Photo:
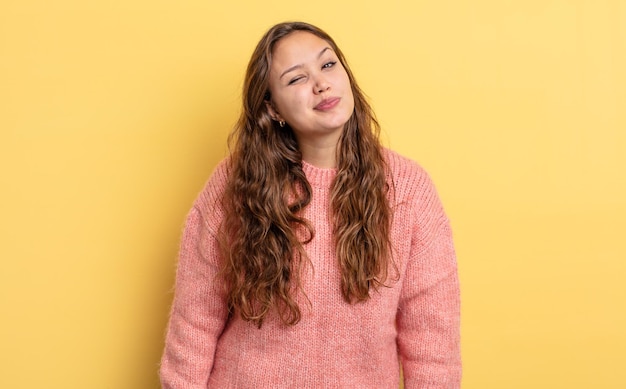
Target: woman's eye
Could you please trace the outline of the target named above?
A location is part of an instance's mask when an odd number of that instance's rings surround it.
[[[300,80],[304,78],[305,77],[299,76],[297,77],[296,77],[290,80],[288,84],[289,85],[293,84]]]
[[[327,68],[331,68],[332,67],[336,64],[336,61],[331,61],[327,63],[325,63],[322,67],[323,69]]]

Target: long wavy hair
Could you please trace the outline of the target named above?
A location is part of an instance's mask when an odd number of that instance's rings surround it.
[[[231,313],[260,327],[270,311],[275,308],[285,324],[294,325],[302,318],[296,295],[301,289],[301,271],[308,259],[303,247],[314,238],[314,230],[301,212],[311,201],[312,191],[302,167],[302,158],[295,135],[288,125],[282,128],[271,117],[265,103],[270,101],[269,76],[274,46],[280,40],[295,31],[309,32],[328,42],[348,74],[354,98],[354,111],[345,126],[339,141],[337,156],[337,174],[331,188],[331,206],[337,263],[341,270],[341,292],[346,302],[353,303],[368,300],[370,289],[384,286],[392,263],[390,236],[391,211],[387,196],[389,191],[387,168],[379,138],[380,127],[366,98],[358,86],[343,54],[330,36],[315,26],[300,22],[277,24],[267,31],[254,50],[246,72],[243,89],[243,109],[237,124],[229,137],[231,153],[228,181],[223,198],[225,216],[221,225],[222,247],[224,261],[222,272],[226,281],[228,305]]]

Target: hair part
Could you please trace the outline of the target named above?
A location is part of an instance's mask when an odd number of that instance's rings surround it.
[[[269,76],[274,47],[278,41],[296,31],[309,32],[328,42],[347,72],[355,102],[354,111],[344,128],[337,151],[337,175],[331,188],[331,207],[338,265],[341,270],[341,289],[344,299],[351,303],[368,300],[371,289],[384,285],[392,262],[390,241],[391,213],[388,197],[387,169],[379,139],[380,127],[365,96],[358,86],[343,54],[330,36],[315,26],[300,22],[280,23],[269,29],[256,46],[248,65],[244,81],[242,114],[229,138],[231,153],[229,178],[223,198],[225,214],[220,231],[224,261],[222,272],[226,281],[228,306],[232,314],[239,314],[243,320],[251,321],[260,327],[271,310],[276,309],[282,321],[290,325],[296,324],[303,317],[295,296],[301,292],[301,272],[307,261],[304,245],[314,239],[314,229],[300,213],[311,201],[312,189],[302,169],[302,157],[295,135],[288,125],[283,128],[270,116],[266,103],[272,99],[269,90]]]

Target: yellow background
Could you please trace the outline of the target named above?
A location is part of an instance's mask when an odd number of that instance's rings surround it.
[[[368,93],[384,128],[385,144],[418,161],[431,172],[454,225],[462,287],[464,388],[626,388],[626,1],[617,0],[539,0],[325,1],[167,1],[3,0],[0,4],[0,269],[0,388],[155,388],[173,281],[177,248],[184,216],[215,164],[226,154],[225,139],[238,114],[243,73],[254,44],[271,24],[288,19],[303,19],[325,28],[343,48],[363,89]]]

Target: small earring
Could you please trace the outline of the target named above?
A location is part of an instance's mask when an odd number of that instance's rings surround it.
[[[284,128],[285,124],[285,121],[284,120],[280,120],[279,122],[279,126],[282,128]]]

